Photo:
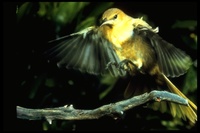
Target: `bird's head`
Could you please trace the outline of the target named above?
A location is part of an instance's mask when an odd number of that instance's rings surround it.
[[[120,23],[124,18],[125,17],[127,16],[124,12],[117,8],[111,8],[107,10],[103,13],[101,20],[101,26],[104,25],[108,25],[113,26]]]
[[[120,30],[124,29],[124,31],[126,31],[128,27],[131,30],[138,26],[146,27],[147,28],[152,31],[156,33],[158,33],[158,27],[157,27],[154,29],[145,21],[141,18],[133,18],[124,13],[123,11],[117,8],[111,8],[107,10],[103,13],[103,14],[101,18],[101,26],[108,25],[110,27],[115,27],[115,29],[122,29]]]

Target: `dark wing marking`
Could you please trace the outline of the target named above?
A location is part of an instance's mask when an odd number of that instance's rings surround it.
[[[158,62],[159,67],[162,73],[166,75],[168,77],[176,77],[184,74],[189,68],[192,63],[190,56],[188,56],[185,52],[180,49],[177,48],[170,43],[169,43],[161,38],[159,35],[149,30],[145,29],[137,29],[138,34],[139,34],[147,38],[150,42],[150,43],[156,52],[157,56]]]
[[[76,69],[81,71],[84,72],[97,75],[98,74],[102,74],[106,72],[107,64],[110,62],[114,62],[118,64],[120,61],[116,53],[113,48],[112,44],[106,39],[103,36],[103,35],[94,29],[92,29],[84,33],[77,34],[73,34],[63,39],[61,39],[62,41],[58,44],[57,44],[46,52],[46,53],[49,57],[50,61],[52,60],[57,62],[58,67],[63,67]],[[115,65],[110,65],[107,70],[114,76],[123,76],[127,73],[123,70],[119,70]],[[58,43],[58,41],[53,41],[53,43]]]

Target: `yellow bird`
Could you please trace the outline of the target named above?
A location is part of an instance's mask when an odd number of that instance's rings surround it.
[[[190,106],[186,106],[169,102],[160,102],[159,106],[155,104],[153,108],[157,108],[164,112],[165,112],[169,104],[171,114],[175,117],[176,116],[184,119],[188,119],[194,123],[197,121],[197,106],[184,95],[167,77],[177,77],[186,73],[192,63],[191,58],[186,53],[164,40],[157,34],[159,29],[158,28],[153,28],[141,18],[134,18],[127,15],[121,10],[117,8],[110,8],[103,13],[100,26],[95,26],[89,27],[79,32],[71,34],[55,40],[53,41],[61,41],[59,44],[52,48],[47,52],[52,60],[56,59],[58,67],[63,67],[76,69],[85,72],[96,75],[105,73],[108,71],[114,76],[121,76],[130,75],[130,81],[123,95],[127,98],[145,91],[148,91],[152,89],[166,89],[188,100]]]

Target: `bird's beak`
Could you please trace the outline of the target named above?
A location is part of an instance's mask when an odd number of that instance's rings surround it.
[[[110,20],[103,20],[101,24],[101,26],[106,25],[112,25],[113,24],[113,20],[112,19]]]

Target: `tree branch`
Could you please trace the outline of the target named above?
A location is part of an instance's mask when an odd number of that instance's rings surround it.
[[[124,111],[128,110],[136,106],[143,104],[152,100],[159,102],[163,100],[176,103],[181,104],[188,106],[188,101],[185,99],[175,94],[165,91],[158,91],[154,90],[149,93],[145,93],[141,95],[132,97],[132,98],[121,101],[114,103],[108,104],[92,110],[85,110],[75,109],[74,110],[73,105],[66,105],[62,107],[51,108],[39,109],[30,109],[18,106],[16,107],[17,113],[17,118],[21,119],[36,120],[46,119],[51,125],[52,121],[53,120],[74,120],[93,119],[97,119],[103,116],[111,116],[115,118],[117,118],[117,116],[119,116],[123,115]]]

